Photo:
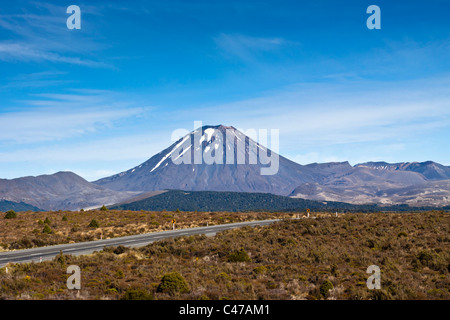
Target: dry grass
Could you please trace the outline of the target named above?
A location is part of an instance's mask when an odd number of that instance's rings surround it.
[[[4,219],[0,216],[0,250],[14,250],[58,244],[88,241],[167,230],[172,229],[171,219],[176,218],[176,228],[185,228],[219,224],[253,220],[291,217],[293,214],[283,213],[240,213],[220,212],[208,213],[186,212],[170,212],[124,211],[112,210],[108,211],[93,210],[78,212],[64,211],[50,212],[19,212],[16,219]],[[51,222],[47,224],[53,232],[49,233],[43,232],[46,218]],[[99,223],[99,228],[88,227],[93,218]]]
[[[333,217],[287,221],[264,227],[248,227],[219,233],[216,237],[191,236],[156,242],[140,249],[112,248],[87,256],[63,256],[50,262],[10,265],[8,274],[0,268],[0,298],[7,299],[119,299],[123,297],[133,297],[130,291],[158,299],[394,299],[450,299],[450,283],[449,274],[450,262],[449,213],[430,212],[417,214],[353,214],[337,218]],[[159,290],[162,276],[176,271],[184,277],[189,289],[181,292],[167,292]],[[78,292],[66,289],[66,267],[72,264],[80,266],[82,273],[82,290]],[[370,290],[366,287],[367,267],[374,264],[381,268],[381,290]],[[238,262],[248,260],[241,250],[247,253],[250,261]],[[333,289],[325,290],[331,284]]]

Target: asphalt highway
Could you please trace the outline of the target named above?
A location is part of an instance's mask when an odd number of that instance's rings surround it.
[[[141,247],[156,241],[177,237],[203,234],[208,235],[212,235],[225,230],[248,226],[262,226],[271,224],[281,220],[277,219],[267,220],[244,222],[209,226],[204,227],[180,229],[168,231],[150,233],[109,239],[51,246],[29,249],[4,252],[0,252],[0,268],[9,263],[19,263],[38,262],[52,259],[62,251],[64,254],[73,255],[78,255],[89,254],[94,252],[103,250],[104,247],[118,246],[120,245],[128,247]]]

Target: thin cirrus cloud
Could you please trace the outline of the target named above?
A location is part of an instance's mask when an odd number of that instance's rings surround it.
[[[0,42],[0,60],[10,62],[47,62],[69,64],[97,68],[113,68],[113,66],[101,61],[92,58],[90,53],[104,49],[104,46],[101,41],[85,34],[79,35],[67,31],[65,19],[66,19],[66,14],[63,6],[59,7],[48,5],[43,7],[46,13],[41,15],[28,13],[14,14],[0,14],[0,28],[7,32],[10,38]]]
[[[16,178],[23,175],[23,167],[28,166],[27,175],[53,174],[58,171],[73,171],[90,181],[96,180],[103,177],[127,170],[132,166],[136,166],[166,147],[167,140],[170,144],[170,132],[159,133],[131,134],[123,136],[100,139],[82,139],[76,142],[68,143],[64,140],[48,145],[26,147],[20,147],[15,150],[3,151],[0,147],[0,167],[6,166],[7,170],[2,170],[2,178]]]
[[[256,37],[240,34],[228,34],[222,33],[213,38],[216,45],[226,56],[235,57],[247,62],[253,62],[260,53],[274,53],[288,46],[298,46],[297,42],[290,41],[279,37]]]
[[[0,152],[0,163],[25,162],[29,161],[51,163],[55,166],[67,165],[67,163],[72,163],[75,165],[82,163],[87,163],[92,164],[92,160],[97,163],[92,166],[100,166],[107,162],[114,162],[126,160],[136,164],[159,152],[163,147],[167,147],[164,143],[169,134],[161,133],[147,134],[132,134],[125,136],[115,137],[74,142],[70,144],[64,144],[64,142],[57,146],[51,145],[38,146],[31,148],[23,148],[10,152]]]
[[[6,112],[0,113],[0,144],[21,144],[45,142],[83,136],[90,133],[103,131],[115,126],[126,120],[141,116],[148,111],[150,107],[137,107],[132,102],[121,101],[117,94],[110,92],[91,94],[87,91],[79,94],[45,94],[35,95],[40,99],[21,101],[22,111]]]
[[[23,43],[0,43],[0,60],[7,61],[20,61],[33,62],[46,61],[58,63],[64,63],[92,67],[96,67],[111,68],[108,64],[78,57],[65,56],[31,45]]]
[[[44,87],[48,88],[52,86],[56,86],[66,84],[70,84],[76,81],[72,79],[68,80],[63,80],[59,77],[64,76],[68,73],[60,71],[42,71],[44,72],[27,73],[23,74],[19,74],[9,79],[5,83],[0,85],[0,89],[20,88],[37,88]]]
[[[43,108],[37,110],[4,114],[0,119],[1,135],[0,142],[28,143],[32,143],[57,140],[79,136],[98,131],[103,127],[107,127],[116,121],[126,118],[141,114],[144,110],[140,108],[109,110],[105,108],[74,110],[66,112],[61,112],[52,108]]]
[[[313,148],[319,146],[349,145],[355,143],[381,142],[391,140],[414,138],[418,141],[423,140],[422,135],[441,129],[450,130],[450,99],[448,92],[450,77],[424,80],[397,82],[395,88],[388,84],[383,85],[372,82],[349,82],[345,85],[323,84],[314,85],[308,84],[300,84],[256,98],[239,101],[214,107],[212,112],[206,109],[197,109],[195,113],[204,115],[204,123],[221,123],[244,128],[280,128],[280,148],[286,151],[304,148]],[[179,113],[180,117],[187,116]]]

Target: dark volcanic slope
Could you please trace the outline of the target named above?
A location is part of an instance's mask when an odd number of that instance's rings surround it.
[[[17,212],[24,211],[42,211],[42,210],[36,207],[22,202],[18,203],[5,200],[0,200],[0,212],[5,212],[11,210],[13,210]]]
[[[218,126],[204,126],[200,134],[196,131],[192,132],[169,147],[140,165],[122,173],[93,182],[107,188],[120,191],[130,190],[135,191],[151,191],[169,189],[223,191],[256,192],[262,192],[283,195],[288,195],[301,183],[313,181],[314,176],[310,169],[306,167],[279,156],[279,172],[274,175],[261,175],[261,168],[268,167],[261,164],[260,153],[268,149],[258,144],[257,153],[249,149],[249,138],[239,131],[232,127]],[[223,164],[206,164],[204,160],[202,164],[176,164],[172,161],[177,159],[181,152],[191,153],[191,159],[194,159],[194,149],[199,145],[203,153],[220,148],[223,150]],[[246,141],[246,164],[236,164],[237,155],[244,152],[238,149],[238,141]],[[233,164],[225,164],[227,153],[234,150],[235,160]],[[234,143],[224,138],[227,128],[233,134]],[[256,157],[258,164],[249,164],[250,154]],[[216,136],[219,131],[222,137]]]
[[[91,183],[71,172],[59,172],[52,175],[45,175],[34,177],[26,177],[9,180],[7,179],[0,179],[0,199],[16,202],[23,202],[42,209],[49,210],[57,210],[61,209],[72,210],[77,210],[83,208],[92,207],[116,203],[135,195],[135,193],[126,192],[126,193],[109,190]]]
[[[144,199],[133,202],[110,207],[111,209],[134,210],[145,210],[158,211],[162,210],[175,211],[178,209],[182,211],[304,211],[308,208],[315,210],[378,210],[377,206],[360,206],[337,202],[320,202],[316,201],[292,198],[270,194],[258,193],[224,192],[170,190],[164,193]]]
[[[373,204],[358,205],[340,202],[326,201],[327,202],[292,198],[288,197],[262,193],[226,192],[167,190],[166,192],[133,202],[116,205],[109,207],[112,209],[131,210],[136,211],[142,210],[157,211],[165,210],[172,211],[180,210],[185,211],[277,211],[304,212],[308,208],[314,211],[326,211],[333,212],[337,211],[341,212],[345,211],[362,212],[395,211],[426,210],[435,209],[432,207],[411,207],[407,205],[381,206]],[[441,209],[450,210],[450,205]]]

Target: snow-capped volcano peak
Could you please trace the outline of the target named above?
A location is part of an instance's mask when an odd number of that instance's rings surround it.
[[[312,164],[304,166],[291,161],[277,154],[278,150],[271,151],[267,146],[269,143],[258,135],[265,130],[238,130],[233,127],[220,126],[202,126],[178,139],[175,143],[138,166],[122,173],[98,180],[95,184],[114,190],[123,191],[138,191],[142,192],[172,189],[200,191],[221,191],[264,192],[282,195],[299,196],[314,200],[324,200],[360,203],[378,202],[383,203],[400,203],[404,201],[417,201],[421,203],[440,204],[448,204],[448,184],[450,180],[450,168],[433,162],[413,162],[392,164],[384,162],[369,162],[351,166],[348,162],[338,163]],[[264,175],[261,170],[270,168],[274,163],[274,158],[278,159],[278,169],[274,174]],[[417,195],[411,200],[409,194]],[[269,147],[273,148],[272,139]]]
[[[254,191],[254,187],[241,185],[251,183],[253,174],[258,181],[261,175],[276,175],[279,168],[279,158],[278,153],[271,150],[257,142],[258,134],[256,130],[249,130],[249,137],[232,126],[219,125],[215,126],[205,125],[191,132],[180,138],[168,148],[154,156],[142,164],[123,173],[97,181],[98,184],[105,185],[113,189],[127,189],[147,191],[157,190],[162,186],[169,188],[177,188],[181,189],[200,188],[214,186],[214,190],[228,190],[230,186],[224,184],[227,180],[233,185],[231,189]],[[277,193],[281,192],[274,189],[278,187],[282,189],[281,182],[272,183],[263,188]],[[269,141],[266,136],[264,141]],[[127,181],[124,186],[123,181]]]

